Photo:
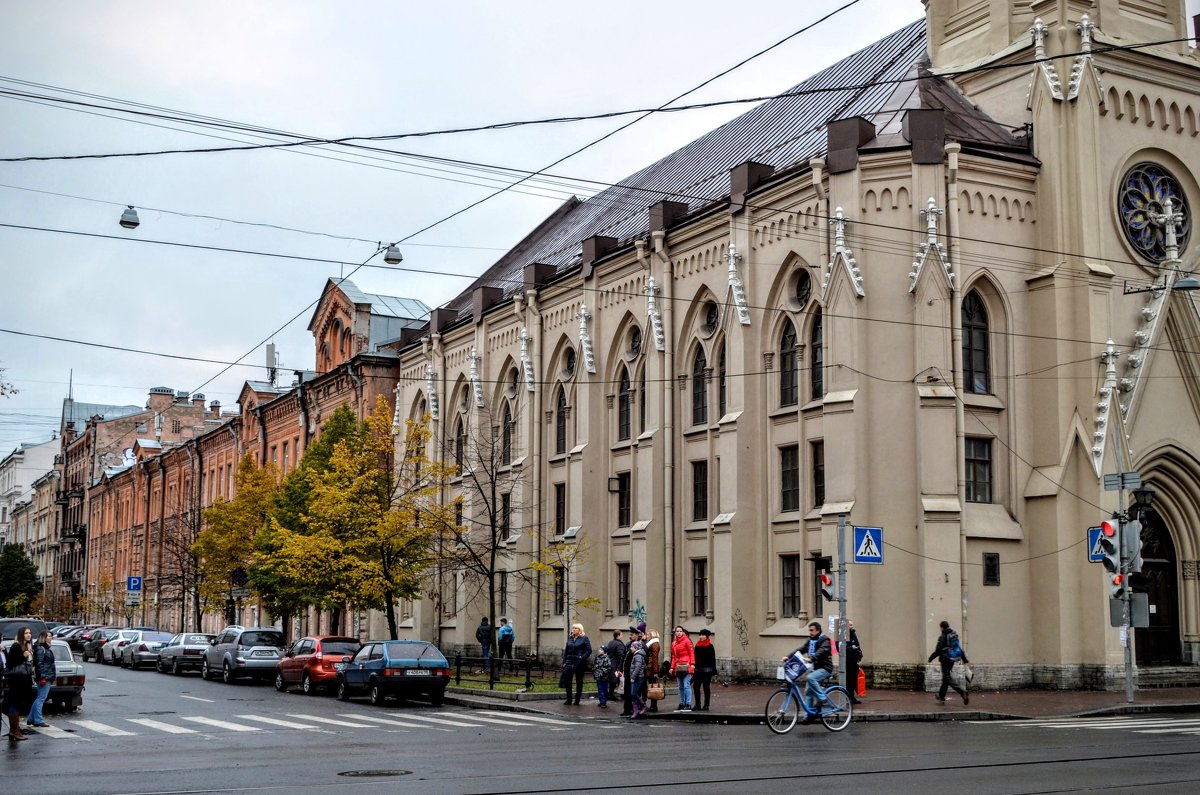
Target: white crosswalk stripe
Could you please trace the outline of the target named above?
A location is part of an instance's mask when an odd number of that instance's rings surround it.
[[[1148,734],[1182,734],[1191,735],[1200,734],[1200,719],[1165,716],[1161,717],[1145,716],[1118,716],[1114,717],[1088,718],[1084,717],[1021,721],[1017,720],[998,722],[1004,725],[1032,728],[1057,729],[1079,729],[1105,731],[1126,731]]]
[[[256,732],[261,731],[261,727],[249,726],[223,721],[201,716],[185,716],[181,719],[193,722],[239,732]]]
[[[93,740],[92,734],[107,737],[134,737],[140,733],[120,727],[126,723],[145,731],[181,735],[219,730],[231,732],[256,732],[273,729],[329,733],[332,727],[347,729],[406,730],[426,733],[441,732],[453,733],[465,729],[489,729],[495,731],[513,731],[521,729],[550,732],[558,732],[581,727],[606,728],[609,724],[565,720],[526,713],[484,710],[444,711],[428,712],[414,711],[385,711],[379,716],[356,713],[341,713],[334,717],[303,713],[267,714],[240,714],[228,716],[228,720],[195,715],[171,715],[169,721],[146,717],[114,718],[116,725],[95,720],[76,718],[56,721],[56,725],[37,730],[47,738]]]
[[[149,728],[168,733],[179,734],[190,734],[197,733],[196,729],[178,726],[155,720],[146,718],[126,718],[127,721]]]

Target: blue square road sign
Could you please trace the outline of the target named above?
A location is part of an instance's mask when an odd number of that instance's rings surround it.
[[[854,526],[854,540],[853,563],[883,565],[883,557],[882,528],[876,527],[860,527]]]

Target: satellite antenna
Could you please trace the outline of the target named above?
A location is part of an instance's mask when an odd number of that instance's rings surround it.
[[[272,386],[276,385],[277,378],[278,358],[275,343],[267,343],[266,348],[266,362],[268,381]]]

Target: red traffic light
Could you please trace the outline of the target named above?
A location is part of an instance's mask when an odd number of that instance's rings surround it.
[[[819,576],[820,583],[822,587],[829,587],[832,583],[832,579],[828,573],[822,572]]]
[[[1112,582],[1113,586],[1120,586],[1124,583],[1125,575],[1117,573],[1112,578]]]
[[[1104,536],[1112,539],[1118,535],[1118,526],[1116,522],[1112,520],[1106,520],[1101,523],[1101,530]]]

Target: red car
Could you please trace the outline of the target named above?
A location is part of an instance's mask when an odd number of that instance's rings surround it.
[[[284,692],[298,683],[305,694],[314,695],[318,690],[331,688],[336,679],[336,667],[344,657],[353,655],[362,646],[356,638],[342,636],[306,636],[295,641],[287,650],[276,669],[275,686],[278,691]]]

